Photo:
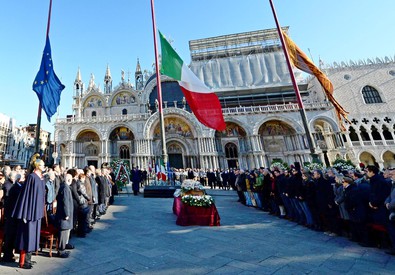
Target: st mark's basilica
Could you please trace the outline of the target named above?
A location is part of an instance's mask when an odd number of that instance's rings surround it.
[[[268,167],[273,161],[296,162],[302,163],[311,161],[311,156],[298,106],[276,28],[194,40],[190,41],[191,62],[190,69],[210,88],[217,94],[221,103],[227,129],[221,132],[210,129],[200,124],[191,112],[176,81],[161,75],[167,152],[171,168],[225,168],[236,167],[250,169],[262,166]],[[92,165],[99,166],[103,163],[118,159],[128,160],[132,164],[145,169],[161,155],[161,145],[155,73],[143,72],[138,61],[133,81],[122,72],[120,81],[113,80],[109,66],[107,66],[103,85],[98,85],[92,73],[87,85],[83,80],[79,68],[74,83],[72,114],[55,122],[55,139],[59,162],[65,167]],[[335,97],[348,112],[351,123],[345,123],[345,131],[341,128],[333,107],[326,97],[316,78],[303,76],[299,71],[295,71],[315,149],[321,162],[329,167],[336,158],[348,159],[354,163],[377,164],[382,168],[395,165],[395,92],[395,65],[393,57],[382,57],[373,59],[341,62],[327,65],[320,61],[320,67],[333,83]]]

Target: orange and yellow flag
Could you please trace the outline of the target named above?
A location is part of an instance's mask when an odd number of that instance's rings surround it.
[[[303,71],[307,73],[315,76],[320,83],[325,92],[325,93],[329,100],[334,106],[340,123],[342,128],[344,128],[342,121],[342,117],[349,122],[347,116],[348,112],[337,102],[333,95],[333,86],[331,82],[325,74],[317,67],[314,64],[309,58],[291,39],[285,32],[282,32],[288,52],[290,59],[294,66]]]

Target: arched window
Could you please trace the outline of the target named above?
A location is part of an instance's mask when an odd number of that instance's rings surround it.
[[[127,115],[127,109],[123,109],[122,111],[122,115]]]
[[[383,102],[378,91],[374,88],[370,86],[366,86],[362,89],[362,93],[364,100],[366,104],[381,103]]]
[[[225,152],[226,158],[238,158],[238,151],[237,146],[233,143],[229,143],[225,145]]]
[[[324,138],[322,129],[320,127],[316,126],[315,129],[315,135],[316,139],[320,141],[324,141],[325,140]]]
[[[391,133],[388,128],[384,125],[383,124],[382,130],[384,131],[382,132],[385,140],[393,140],[393,137]]]
[[[119,155],[120,159],[130,159],[130,154],[129,147],[125,145],[122,145],[120,148],[120,150]]]
[[[352,127],[350,127],[349,130],[349,136],[351,141],[359,141],[359,139],[355,129]]]
[[[363,141],[370,141],[370,137],[368,133],[364,127],[362,125],[360,128],[360,135]]]
[[[96,117],[97,113],[96,115],[96,111],[92,111],[92,117]]]
[[[382,138],[376,127],[372,125],[371,128],[371,134],[373,138],[373,140],[382,140]]]

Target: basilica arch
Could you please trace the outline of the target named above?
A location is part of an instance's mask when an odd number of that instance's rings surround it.
[[[278,161],[280,160],[289,163],[298,162],[303,163],[305,160],[303,156],[303,152],[306,148],[304,137],[300,134],[298,134],[294,127],[283,121],[278,119],[275,119],[264,122],[260,127],[258,132],[265,154],[266,160],[269,165],[274,161]]]
[[[88,130],[83,130],[79,132],[75,139],[73,152],[75,153],[74,164],[73,162],[72,166],[83,167],[87,165],[93,165],[98,167],[99,161],[99,156],[102,151],[102,148],[99,135],[93,130],[87,129]]]
[[[121,159],[125,160],[132,161],[132,157],[136,152],[135,145],[134,140],[135,142],[135,137],[131,129],[124,125],[118,125],[113,127],[110,131],[108,138],[109,142],[109,157],[112,159]]]
[[[327,166],[330,166],[332,162],[337,159],[339,154],[338,149],[344,147],[344,146],[341,134],[335,122],[329,118],[324,117],[320,117],[312,120],[312,137],[315,143],[316,153],[320,155],[322,163],[323,163]]]
[[[106,101],[102,94],[97,92],[92,92],[87,94],[83,100],[82,108],[83,112],[82,116],[86,118],[93,118],[95,117],[104,115],[104,111],[103,107],[106,107]]]
[[[366,167],[368,165],[373,165],[378,166],[377,159],[374,155],[374,153],[369,151],[364,151],[360,153],[358,158],[360,163],[364,163]]]
[[[138,103],[139,100],[137,95],[134,93],[128,90],[120,90],[112,95],[109,99],[109,105],[112,107],[116,107],[128,105],[136,103]]]
[[[389,150],[387,151],[386,151],[382,154],[382,158],[384,166],[384,168],[391,168],[395,167],[395,153]]]
[[[248,152],[251,148],[247,141],[247,134],[245,129],[239,123],[232,121],[227,121],[225,130],[221,131],[216,131],[215,134],[216,148],[219,157],[220,167],[225,168],[246,168],[252,166],[247,159]]]
[[[187,162],[188,162],[187,157],[186,156],[190,155],[187,145],[181,140],[179,139],[171,139],[166,142],[167,151],[168,155],[168,159],[170,167],[178,168],[182,168],[187,167],[183,164]]]
[[[164,119],[164,125],[166,140],[166,146],[171,164],[175,164],[177,166],[183,165],[184,167],[199,167],[200,162],[198,156],[196,136],[196,128],[194,128],[192,123],[184,117],[178,115],[173,113],[174,114],[167,114]],[[161,139],[161,134],[159,121],[156,121],[155,126],[151,128],[152,144],[153,156],[159,156],[162,154],[161,150],[162,146]]]

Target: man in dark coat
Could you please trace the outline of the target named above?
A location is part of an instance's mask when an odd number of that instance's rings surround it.
[[[34,169],[27,177],[25,183],[22,187],[21,191],[12,214],[12,217],[18,220],[18,226],[16,244],[16,248],[20,250],[20,254],[19,265],[21,268],[30,269],[32,268],[32,263],[31,258],[32,252],[37,251],[39,247],[41,224],[41,220],[44,216],[45,202],[45,183],[42,174],[45,168],[44,162],[40,159],[36,158],[40,155],[36,153],[32,158],[31,164]]]
[[[135,196],[138,195],[140,183],[142,181],[141,176],[141,174],[137,167],[134,167],[131,172],[131,176],[132,186],[133,192]]]
[[[108,188],[106,181],[103,174],[103,169],[97,169],[96,172],[96,177],[95,179],[97,183],[98,191],[98,210],[100,214],[101,215],[105,214],[106,209],[105,201],[106,203],[106,188]]]
[[[240,202],[245,205],[246,203],[246,199],[244,193],[246,190],[247,192],[246,181],[246,175],[242,169],[237,169],[235,172],[236,178],[235,185],[237,189],[237,193],[239,197],[239,202]]]
[[[15,181],[17,173],[16,171],[11,171],[5,181],[2,188],[4,192],[4,203],[8,196],[9,191],[13,185]]]
[[[53,170],[55,173],[54,187],[55,189],[55,197],[57,196],[60,186],[61,182],[65,179],[63,179],[63,175],[61,174],[61,170],[59,164],[54,164],[53,166]]]
[[[12,185],[8,192],[8,196],[4,203],[5,228],[4,245],[4,250],[3,248],[4,254],[2,258],[3,262],[14,262],[14,256],[13,251],[15,247],[16,234],[17,228],[17,224],[18,226],[17,220],[12,217],[12,212],[15,207],[22,185],[19,181],[20,175],[18,175],[15,184]]]
[[[190,179],[194,179],[194,174],[192,169],[190,167],[187,172],[187,178]]]
[[[58,256],[62,258],[67,258],[70,253],[65,251],[69,240],[70,234],[71,229],[73,229],[73,215],[74,210],[73,199],[70,187],[74,177],[70,174],[66,174],[65,181],[61,183],[56,200],[57,198],[57,209],[55,217],[59,228]]]
[[[224,189],[230,190],[228,189],[230,189],[229,178],[229,172],[227,168],[225,171],[221,172],[221,176],[223,184]]]
[[[236,190],[236,184],[235,186],[236,179],[236,175],[233,169],[230,169],[229,176],[229,185],[233,188],[231,189]]]
[[[286,213],[285,209],[289,209],[289,199],[285,196],[286,190],[287,180],[285,177],[285,175],[278,170],[277,169],[273,171],[273,173],[275,177],[275,184],[274,182],[275,187],[272,196],[274,196],[274,200],[277,205],[278,205],[280,212],[280,218],[284,218],[290,213]]]
[[[361,183],[357,186],[350,178],[344,177],[342,184],[344,189],[344,201],[345,207],[350,216],[351,236],[352,241],[360,242],[364,246],[369,246],[369,238],[367,225],[368,211],[368,207],[370,191],[370,185],[367,183]]]
[[[91,165],[88,167],[90,172],[89,174],[90,176],[89,177],[91,185],[92,193],[92,205],[93,205],[88,215],[92,217],[92,221],[94,224],[94,221],[100,218],[97,216],[98,208],[98,191],[97,184],[95,178],[96,169],[95,166]]]
[[[373,222],[377,224],[386,225],[388,219],[387,210],[384,204],[385,200],[389,196],[391,191],[391,187],[388,182],[386,182],[383,176],[379,173],[379,169],[376,166],[370,165],[366,167],[367,171],[367,175],[370,181],[371,190],[369,200],[370,214]]]
[[[209,171],[207,173],[208,184],[212,190],[214,186],[214,190],[215,188],[215,184],[216,178],[215,174],[212,169],[209,169]]]
[[[324,178],[321,170],[314,170],[313,175],[315,182],[315,197],[317,209],[319,216],[317,222],[317,226],[322,228],[322,226],[325,226],[325,229],[331,231],[332,233],[335,231],[334,219],[333,219],[336,212],[334,210],[335,205],[334,200],[335,196],[334,193],[333,188],[330,182]]]
[[[72,219],[73,227],[73,232],[77,232],[77,224],[78,210],[80,202],[80,200],[78,190],[79,189],[78,174],[76,169],[68,169],[66,175],[69,174],[72,176],[72,181],[69,187],[70,189],[73,201],[73,215],[70,217],[74,218]]]

